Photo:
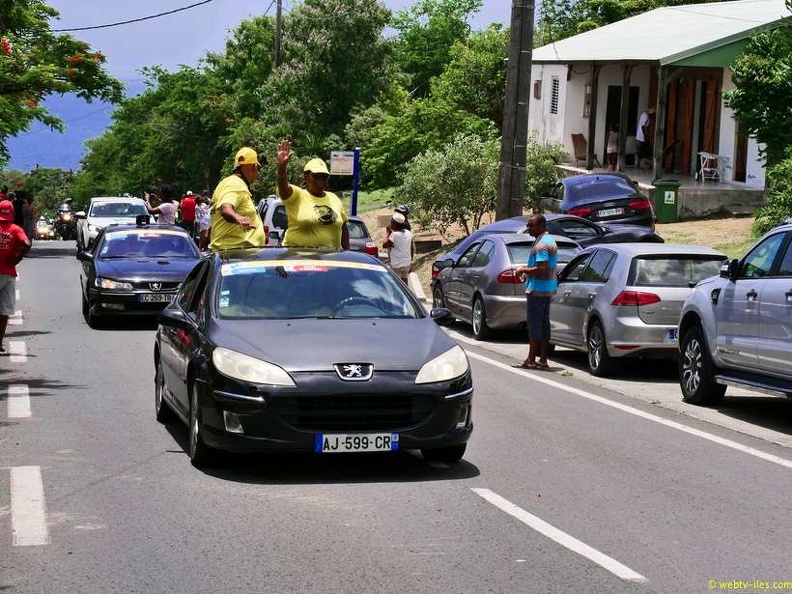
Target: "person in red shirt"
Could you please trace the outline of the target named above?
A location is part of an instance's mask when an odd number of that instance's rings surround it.
[[[31,248],[31,242],[21,227],[14,223],[14,206],[9,200],[2,200],[0,204],[0,354],[5,354],[3,343],[9,317],[15,313],[16,301],[16,266]]]
[[[181,226],[193,237],[195,236],[196,208],[196,204],[195,197],[191,191],[187,191],[186,195],[182,199],[180,204],[181,214],[181,220],[179,224]]]

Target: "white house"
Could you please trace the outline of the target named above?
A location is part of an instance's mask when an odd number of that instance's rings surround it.
[[[531,71],[532,91],[529,108],[529,129],[536,132],[540,141],[563,143],[574,156],[573,135],[582,135],[588,142],[584,161],[591,170],[595,155],[603,163],[608,125],[614,124],[619,132],[619,170],[634,163],[636,123],[645,108],[656,108],[651,136],[654,148],[654,178],[673,171],[676,176],[697,176],[701,168],[701,152],[717,156],[715,166],[721,179],[750,187],[765,188],[764,170],[756,142],[742,133],[722,99],[722,92],[733,88],[730,66],[751,35],[791,17],[784,0],[738,0],[726,2],[660,8],[533,50]]]

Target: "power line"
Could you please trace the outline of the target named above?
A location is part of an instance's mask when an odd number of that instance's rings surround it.
[[[66,29],[54,29],[53,32],[60,33],[100,29],[107,28],[139,22],[158,18],[191,9],[215,1],[213,0],[202,0],[202,1],[183,7],[169,11],[143,17],[107,24]]]

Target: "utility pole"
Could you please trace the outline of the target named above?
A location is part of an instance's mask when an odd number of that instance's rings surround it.
[[[277,0],[276,17],[276,30],[275,37],[274,60],[274,65],[276,69],[280,66],[281,58],[281,46],[282,24],[282,0]]]
[[[526,147],[528,135],[528,117],[535,5],[534,0],[512,0],[512,12],[510,30],[510,39],[504,111],[502,131],[500,177],[496,220],[522,215],[525,186],[525,175]]]

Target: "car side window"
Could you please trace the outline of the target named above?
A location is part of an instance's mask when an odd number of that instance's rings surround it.
[[[592,256],[592,253],[587,253],[571,261],[563,270],[559,276],[559,282],[576,282],[580,280],[582,275]]]
[[[785,233],[777,233],[768,237],[752,249],[744,258],[740,265],[739,269],[738,278],[761,278],[769,275],[771,268],[780,249],[783,241],[785,237]]]
[[[275,207],[272,218],[272,223],[274,227],[284,229],[288,227],[288,218],[286,213],[285,206],[280,204]]]
[[[489,240],[485,240],[476,254],[473,260],[472,267],[483,267],[487,265],[490,259],[490,255],[494,249],[494,243]]]
[[[787,244],[787,246],[784,255],[780,263],[778,271],[776,276],[792,276],[792,239]]]
[[[209,261],[207,260],[196,265],[182,283],[177,299],[177,303],[184,311],[189,313],[194,311],[198,301],[195,296],[200,293],[199,289],[204,285],[203,280],[206,276],[206,271],[209,265]]]
[[[592,258],[589,265],[583,273],[581,281],[590,282],[603,283],[607,281],[616,258],[616,254],[608,250],[599,250]]]
[[[457,263],[457,267],[470,267],[474,260],[476,253],[481,246],[481,243],[475,243],[468,248],[462,255],[459,259]]]

